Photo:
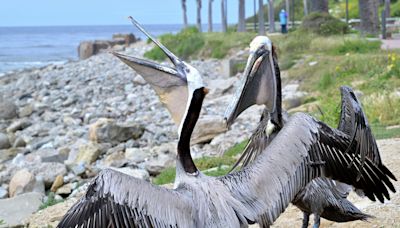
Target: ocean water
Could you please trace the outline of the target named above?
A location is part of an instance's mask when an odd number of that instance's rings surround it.
[[[6,72],[18,69],[43,66],[52,63],[63,63],[72,60],[78,60],[77,47],[81,41],[92,40],[111,39],[112,35],[116,33],[133,33],[136,37],[145,38],[144,35],[131,25],[116,25],[114,26],[59,26],[37,27],[0,27],[0,76]],[[146,29],[152,34],[156,36],[166,33],[177,33],[182,27],[182,25],[145,25]]]

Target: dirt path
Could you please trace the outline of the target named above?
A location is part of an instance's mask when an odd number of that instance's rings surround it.
[[[382,42],[381,49],[385,50],[396,49],[400,49],[400,39],[392,39],[388,40],[382,40]]]
[[[353,228],[378,227],[396,227],[400,228],[400,181],[394,182],[397,192],[391,195],[391,200],[386,202],[383,204],[375,202],[372,202],[366,198],[361,198],[353,193],[348,197],[354,204],[364,212],[376,217],[375,219],[371,219],[369,223],[360,221],[344,223],[336,223],[328,221],[324,219],[321,220],[321,227],[327,227],[331,228],[335,227],[346,228],[350,227]],[[378,144],[383,161],[399,180],[400,176],[400,138],[395,139],[379,140]],[[272,227],[278,228],[301,227],[302,217],[302,212],[293,206],[290,206],[279,218]],[[309,219],[312,221],[313,217]],[[310,221],[310,227],[312,225]]]

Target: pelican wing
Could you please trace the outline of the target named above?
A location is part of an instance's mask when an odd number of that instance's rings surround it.
[[[76,227],[91,227],[95,228],[108,227],[195,227],[193,203],[184,188],[172,190],[153,185],[147,182],[113,170],[108,169],[101,172],[91,183],[86,193],[66,214],[58,226],[63,228]]]
[[[269,119],[268,112],[265,108],[264,111],[261,117],[259,124],[250,137],[240,157],[233,166],[231,170],[232,171],[238,167],[242,162],[242,167],[244,167],[248,165],[258,157],[265,148],[270,140],[266,133],[267,124]]]
[[[365,114],[363,111],[361,104],[357,98],[354,92],[350,87],[346,86],[342,86],[340,89],[342,98],[341,111],[339,124],[338,129],[351,136],[351,141],[353,146],[355,145],[357,151],[360,151],[362,160],[362,164],[366,157],[367,157],[376,164],[391,178],[396,181],[395,177],[392,173],[387,167],[383,165],[375,138],[369,125]]]
[[[363,190],[366,196],[373,200],[377,198],[381,201],[389,197],[387,188],[394,192],[395,190],[387,175],[374,164],[370,159],[366,158],[363,166],[359,166],[361,160],[360,156],[355,156],[354,161],[355,165],[351,165],[354,155],[345,152],[349,141],[348,136],[326,125],[303,113],[295,113],[265,150],[253,163],[241,170],[220,178],[231,192],[233,196],[242,201],[244,205],[256,214],[257,222],[264,226],[271,225],[294,198],[297,193],[316,177],[323,176],[344,182]],[[357,182],[357,177],[361,167],[363,174]]]

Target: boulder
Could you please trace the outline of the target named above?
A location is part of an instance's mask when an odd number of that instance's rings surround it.
[[[76,164],[84,163],[86,164],[90,164],[95,161],[96,161],[101,151],[101,147],[97,143],[89,142],[89,143],[81,145],[80,145],[76,160],[75,161]]]
[[[15,121],[7,128],[7,132],[9,133],[13,133],[17,131],[22,130],[30,126],[31,124],[31,122],[27,119],[19,119]]]
[[[62,186],[64,184],[63,180],[63,176],[62,175],[58,175],[52,185],[50,189],[52,192],[56,192],[58,188]]]
[[[86,59],[95,54],[94,51],[94,46],[93,42],[89,41],[84,41],[80,43],[78,47],[78,53],[79,59]]]
[[[227,131],[226,125],[223,121],[219,116],[205,116],[199,120],[193,132],[192,137],[191,143],[192,145],[202,143],[207,143],[209,142],[216,136]]]
[[[113,34],[112,37],[113,40],[119,40],[123,41],[123,45],[124,44],[127,46],[132,43],[136,42],[138,39],[131,33],[127,34]]]
[[[33,106],[30,104],[29,104],[25,106],[19,110],[19,114],[18,114],[21,118],[30,116],[33,113],[34,109],[33,111]]]
[[[30,172],[26,169],[22,169],[22,170],[17,171],[11,179],[10,183],[9,184],[9,196],[12,197],[23,194],[24,193],[31,192],[35,192],[44,193],[44,186],[43,179],[36,177]]]
[[[174,143],[166,143],[159,146],[154,147],[151,149],[151,153],[154,154],[154,157],[150,158],[148,162],[146,162],[145,167],[146,170],[152,175],[157,175],[164,169],[175,164],[176,152],[176,144]]]
[[[130,139],[138,139],[143,135],[144,131],[144,127],[140,125],[136,124],[120,124],[116,123],[116,121],[111,119],[101,118],[96,121],[95,123],[90,126],[89,131],[89,139],[94,142],[103,143],[113,143],[117,144],[121,142],[125,142]]]
[[[0,218],[5,222],[4,226],[7,227],[24,226],[25,222],[33,213],[37,211],[42,204],[43,194],[35,192],[27,193],[11,198],[5,199],[0,199]]]
[[[103,164],[108,167],[121,167],[126,164],[125,154],[121,151],[118,152],[109,154],[103,161]]]
[[[43,180],[45,184],[46,188],[50,188],[53,183],[59,175],[64,176],[67,172],[66,166],[63,164],[55,162],[44,162],[39,164],[35,164],[31,169],[31,170],[34,175],[43,177]]]
[[[7,135],[3,133],[0,133],[0,149],[7,149],[11,147],[9,139]]]
[[[145,161],[146,158],[150,157],[149,151],[147,151],[143,148],[127,148],[125,151],[125,159],[126,159],[134,163],[139,163]]]
[[[17,117],[17,107],[12,101],[4,99],[0,99],[0,119],[12,119]]]
[[[0,199],[3,199],[7,197],[8,193],[9,192],[5,189],[7,188],[1,187],[0,188]]]

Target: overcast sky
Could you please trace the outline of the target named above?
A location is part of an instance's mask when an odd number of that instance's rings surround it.
[[[178,24],[182,23],[182,19],[181,0],[96,0],[1,0],[0,15],[0,26],[37,26],[60,25],[110,25],[127,24],[126,19],[130,14],[143,24]],[[238,11],[238,0],[227,0],[228,4],[228,23],[236,23]],[[196,13],[196,0],[187,0],[187,3],[189,23],[195,23]],[[221,0],[214,0],[213,7],[213,15],[214,23],[220,23],[220,10]],[[208,0],[203,0],[202,15],[202,24],[207,23]],[[253,0],[246,0],[246,17],[253,14]]]

